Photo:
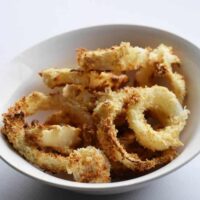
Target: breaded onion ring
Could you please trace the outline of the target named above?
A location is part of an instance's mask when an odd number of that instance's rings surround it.
[[[40,125],[36,122],[31,125],[26,125],[28,127],[22,129],[21,131],[23,135],[24,139],[24,144],[21,145],[25,147],[25,140],[30,142],[32,144],[36,144],[40,147],[49,147],[53,149],[66,154],[71,152],[73,146],[80,144],[80,129],[67,125],[59,126],[61,125],[45,126]],[[45,95],[39,92],[34,92],[27,96],[28,97],[23,98],[16,103],[15,106],[9,109],[8,113],[4,114],[4,119],[5,127],[11,122],[7,119],[13,119],[14,128],[16,128],[15,119],[18,120],[16,116],[20,115],[21,122],[24,122],[24,127],[25,125],[25,116],[29,116],[34,114],[40,110],[46,110],[56,108],[57,106],[56,101],[60,98],[56,95]],[[30,155],[23,155],[28,159],[29,158],[26,157]],[[5,132],[7,136],[10,133]],[[24,119],[21,119],[23,115]],[[12,125],[10,128],[12,131]],[[62,106],[60,104],[59,104],[57,105]],[[9,130],[9,126],[8,129]]]
[[[136,74],[136,82],[138,86],[150,86],[154,85],[153,81],[154,77],[161,77],[168,81],[172,91],[174,92],[181,103],[182,103],[186,94],[186,88],[184,79],[182,75],[176,72],[173,72],[173,65],[175,64],[179,66],[180,66],[180,59],[175,55],[173,53],[172,47],[168,47],[162,44],[156,48],[152,51],[150,52],[149,57],[148,63],[139,69],[139,70]]]
[[[57,87],[64,86],[67,84],[74,84],[83,86],[90,89],[101,90],[107,87],[110,87],[114,89],[118,88],[122,86],[126,83],[128,82],[128,78],[125,74],[117,75],[114,74],[109,72],[102,72],[92,71],[88,72],[79,70],[65,68],[59,69],[53,68],[49,68],[39,73],[41,77],[42,77],[44,82],[48,87],[53,88]]]
[[[110,70],[118,72],[123,71],[131,70],[135,70],[142,66],[147,62],[149,53],[147,49],[145,49],[138,47],[132,47],[131,48],[130,43],[121,42],[120,46],[114,46],[110,48],[106,49],[99,49],[92,51],[91,51],[84,49],[78,49],[77,52],[77,61],[80,67],[85,70],[89,71],[90,70]]]
[[[138,97],[137,101],[131,102],[129,104],[127,112],[127,117],[130,127],[135,133],[136,138],[139,143],[145,147],[150,149],[154,151],[157,150],[165,150],[171,147],[178,147],[183,145],[179,138],[179,136],[185,125],[187,120],[189,111],[182,107],[175,95],[166,88],[159,86],[154,86],[150,88],[142,88],[138,89]],[[144,114],[147,110],[153,111],[157,116],[161,115],[160,117],[164,121],[165,127],[158,130],[154,130],[151,126],[145,119]]]
[[[99,183],[103,183],[110,182],[110,164],[108,160],[101,150],[94,148],[96,147],[89,146],[88,147],[75,150],[69,155],[68,159],[67,170],[69,174],[73,174],[74,178],[77,182],[82,182]]]
[[[55,173],[65,172],[66,174],[67,159],[66,157],[53,153],[49,152],[47,153],[43,151],[38,149],[36,146],[32,146],[26,143],[25,134],[26,128],[24,118],[24,114],[21,110],[21,106],[19,105],[22,104],[18,102],[15,106],[10,109],[8,113],[4,114],[4,126],[2,130],[2,133],[6,135],[9,141],[18,152],[29,161],[34,164],[45,170]]]
[[[141,172],[150,170],[163,165],[169,162],[176,156],[176,152],[170,149],[162,152],[160,156],[153,158],[149,160],[143,160],[135,153],[128,153],[122,146],[117,138],[117,131],[115,126],[113,122],[116,117],[120,112],[127,101],[137,101],[138,95],[137,89],[131,88],[127,88],[118,92],[109,92],[109,94],[106,94],[106,98],[102,97],[102,99],[100,99],[98,104],[94,111],[94,117],[100,122],[97,126],[97,135],[99,143],[101,147],[105,153],[112,161],[116,161],[120,162],[125,166],[130,169],[134,171],[139,171]]]
[[[24,114],[26,112],[28,116],[29,115],[33,114],[39,110],[46,110],[53,109],[62,110],[63,116],[68,115],[69,115],[71,119],[75,119],[77,120],[71,120],[70,124],[73,121],[72,127],[73,126],[79,127],[83,130],[82,133],[83,139],[86,146],[93,143],[95,140],[95,136],[94,125],[92,117],[87,107],[84,107],[81,102],[76,99],[65,97],[58,93],[54,94],[46,95],[42,93],[38,92],[33,92],[33,93],[25,98],[25,101],[29,103],[24,104],[25,110]]]

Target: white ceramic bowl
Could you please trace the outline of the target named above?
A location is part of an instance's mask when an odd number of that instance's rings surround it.
[[[180,155],[173,161],[160,169],[141,177],[125,181],[105,184],[89,184],[73,182],[55,177],[46,173],[32,165],[17,154],[7,143],[1,135],[0,138],[0,154],[3,160],[17,170],[33,178],[47,183],[52,185],[71,190],[80,192],[98,194],[106,194],[119,193],[136,189],[141,187],[177,169],[185,164],[197,155],[200,150],[200,125],[199,121],[200,107],[200,50],[194,45],[182,38],[168,32],[149,27],[129,25],[108,25],[104,26],[99,26],[81,29],[65,33],[47,40],[29,49],[22,53],[9,64],[5,69],[7,72],[1,73],[0,78],[5,81],[5,85],[0,85],[1,91],[1,96],[6,103],[2,108],[1,112],[5,111],[15,100],[33,90],[46,90],[37,74],[41,69],[52,66],[75,66],[75,49],[79,47],[85,47],[90,49],[94,49],[100,47],[110,47],[111,45],[118,44],[122,41],[129,41],[133,46],[138,45],[143,47],[148,46],[155,47],[161,43],[173,46],[176,52],[182,61],[182,69],[186,78],[188,94],[187,105],[191,112],[187,125],[182,134],[182,139],[185,145],[180,151]]]

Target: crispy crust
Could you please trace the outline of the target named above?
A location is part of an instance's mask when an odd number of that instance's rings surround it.
[[[90,112],[94,109],[96,100],[97,98],[97,94],[93,91],[85,89],[84,87],[80,85],[76,85],[72,84],[73,85],[66,85],[63,89],[63,95],[67,100],[73,104],[79,104],[81,106],[82,110],[88,111]]]
[[[106,157],[98,150],[93,147],[89,147],[72,152],[70,148],[80,142],[80,138],[78,136],[80,133],[80,129],[74,128],[70,126],[48,125],[40,125],[36,122],[34,122],[30,125],[26,124],[25,117],[33,114],[42,108],[47,110],[52,104],[53,100],[48,96],[41,93],[35,92],[25,97],[20,100],[3,115],[4,119],[4,126],[2,130],[3,134],[7,137],[9,141],[18,152],[29,161],[43,169],[54,173],[58,173],[62,172],[67,173],[73,173],[75,180],[79,181],[88,182],[110,182],[110,165]],[[64,154],[68,154],[71,152],[70,156],[68,157],[54,153],[50,151],[45,151],[44,147],[49,147]],[[92,156],[96,159],[92,159],[92,161],[96,165],[85,166],[81,164],[83,162],[88,162],[87,159]],[[66,138],[63,138],[63,133],[66,137],[66,131],[69,131],[70,128],[71,133],[70,134],[71,141],[67,141]],[[52,140],[51,136],[55,136],[53,139],[59,145],[57,146],[52,145]],[[80,159],[80,163],[73,163],[76,156],[76,159]],[[47,105],[43,106],[49,101],[52,102]],[[47,98],[51,99],[47,102]],[[76,167],[70,167],[75,165]],[[75,134],[75,137],[72,136]],[[77,169],[77,171],[73,170]]]
[[[179,138],[179,136],[185,125],[187,120],[189,111],[182,107],[175,95],[166,88],[159,86],[154,86],[150,88],[142,88],[138,89],[139,99],[137,102],[131,102],[128,107],[127,113],[127,117],[130,127],[135,133],[136,138],[139,143],[145,147],[154,151],[159,149],[160,151],[168,149],[171,147],[178,147],[183,145]],[[144,114],[145,110],[151,110],[157,113],[158,117],[162,118],[165,127],[159,130],[154,130],[151,126],[145,119]]]
[[[77,147],[81,144],[81,130],[78,128],[73,127],[69,125],[43,125],[35,124],[31,126],[25,131],[25,137],[26,141],[32,145],[35,145],[45,150],[50,149],[60,153],[64,155],[68,155]]]
[[[161,77],[169,82],[171,89],[176,95],[180,102],[182,103],[186,94],[186,87],[184,77],[180,74],[176,72],[173,72],[173,66],[176,65],[180,66],[180,59],[175,55],[174,55],[172,47],[168,47],[162,44],[156,48],[152,51],[150,52],[149,57],[148,63],[141,68],[139,70],[136,74],[136,81],[137,85],[142,86],[150,86],[155,85],[153,81],[155,77]]]
[[[42,93],[38,92],[34,92],[29,95],[23,98],[17,102],[14,106],[9,109],[8,113],[4,114],[4,122],[6,129],[4,130],[9,130],[16,129],[18,125],[14,121],[18,122],[18,113],[21,120],[19,123],[22,127],[22,121],[26,127],[26,128],[23,127],[21,139],[23,143],[22,144],[22,148],[27,145],[27,142],[33,145],[33,143],[37,147],[43,148],[47,147],[60,152],[64,154],[69,154],[72,150],[73,145],[77,145],[80,141],[80,129],[67,125],[62,126],[60,125],[41,126],[38,122],[34,122],[30,125],[26,125],[25,117],[35,114],[38,110],[45,110],[62,108],[65,106],[60,103],[64,102],[62,98],[59,94],[54,94],[46,95]],[[57,145],[53,145],[50,141],[53,139],[50,137],[54,137],[54,140],[57,139]],[[62,138],[68,136],[68,139],[64,141]],[[3,132],[8,135],[11,134],[7,131]],[[12,119],[14,128],[12,125],[11,119]],[[25,154],[24,156],[28,159],[30,158],[27,158]],[[15,133],[12,134],[15,135]]]
[[[148,59],[148,55],[149,53],[147,49],[145,49],[138,47],[131,47],[129,43],[122,42],[119,46],[114,46],[110,48],[106,49],[99,49],[92,51],[87,50],[82,48],[77,50],[77,61],[80,67],[85,70],[87,71],[94,70],[109,70],[118,72],[130,70],[135,70],[144,65]]]
[[[119,93],[112,92],[108,95],[112,96],[115,101],[111,100],[102,101],[96,106],[94,114],[95,118],[99,120],[99,124],[97,126],[97,136],[101,147],[109,158],[111,160],[115,162],[117,161],[121,163],[128,168],[134,171],[138,171],[142,172],[150,170],[163,165],[171,161],[176,155],[175,151],[170,149],[162,152],[158,157],[153,158],[149,160],[143,160],[135,153],[128,153],[122,146],[117,138],[117,131],[113,122],[116,116],[121,110],[124,105],[124,102],[131,99],[132,103],[138,101],[138,96],[137,89],[127,88],[125,89],[127,90],[118,92]],[[118,96],[118,99],[115,97]]]
[[[116,89],[124,85],[128,82],[128,78],[125,74],[117,75],[107,72],[101,72],[93,71],[87,72],[79,70],[65,68],[59,69],[54,68],[50,68],[45,70],[44,70],[38,74],[43,78],[44,83],[49,87],[52,88],[64,86],[67,84],[71,84],[80,85],[93,90],[102,90],[107,87],[112,87],[110,88]]]
[[[49,152],[47,153],[43,151],[38,149],[37,147],[29,145],[26,141],[25,138],[25,133],[28,128],[25,123],[24,118],[24,114],[20,109],[20,108],[17,103],[15,106],[11,108],[7,114],[4,114],[4,126],[2,130],[3,134],[8,138],[8,140],[19,153],[29,161],[34,164],[45,170],[55,173],[66,172],[66,169],[67,161],[66,157],[53,153]]]
[[[74,177],[77,182],[82,182],[99,183],[103,183],[110,182],[110,164],[108,160],[101,150],[94,148],[96,147],[89,146],[88,147],[75,150],[69,155],[67,169],[69,174],[73,174]]]
[[[62,125],[71,124],[71,120],[69,115],[65,112],[62,111],[58,111],[54,113],[47,117],[46,121],[45,119],[44,125]]]

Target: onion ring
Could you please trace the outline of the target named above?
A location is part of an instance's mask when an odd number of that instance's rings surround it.
[[[126,101],[137,101],[138,95],[137,89],[131,88],[127,88],[118,92],[109,92],[109,94],[106,94],[106,98],[100,99],[98,104],[94,111],[94,118],[100,122],[97,126],[97,135],[99,143],[101,147],[104,151],[111,161],[117,161],[121,163],[128,168],[134,171],[138,171],[142,172],[147,171],[156,167],[162,166],[164,164],[169,162],[176,156],[176,152],[170,149],[162,152],[160,156],[153,158],[150,160],[141,160],[139,156],[135,153],[128,153],[122,146],[117,138],[117,131],[113,122],[116,117],[122,109]]]
[[[7,137],[9,141],[18,152],[29,161],[34,164],[45,170],[55,173],[59,173],[62,172],[66,173],[67,159],[65,156],[63,156],[50,152],[45,152],[41,150],[40,150],[35,146],[28,145],[25,138],[25,131],[26,131],[24,118],[24,114],[17,105],[15,107],[11,108],[7,114],[4,114],[4,126],[2,130],[2,133],[7,136]]]
[[[110,88],[116,89],[124,85],[128,82],[128,78],[125,74],[117,75],[114,74],[109,72],[101,72],[93,71],[87,72],[79,70],[65,68],[59,69],[54,68],[51,68],[44,70],[38,74],[43,78],[44,83],[49,87],[52,88],[59,87],[63,86],[67,84],[71,84],[80,85],[90,89],[97,90],[102,90],[107,87],[112,87]]]
[[[139,94],[137,102],[130,102],[127,111],[127,117],[129,124],[130,128],[135,132],[136,139],[141,145],[154,151],[159,149],[160,151],[165,150],[171,147],[178,147],[183,145],[179,138],[179,136],[185,125],[187,120],[189,111],[185,108],[183,108],[179,102],[174,94],[164,87],[158,86],[154,86],[150,88],[140,88],[138,94]],[[159,130],[154,130],[151,125],[147,123],[144,117],[144,112],[147,110],[151,110],[155,112],[158,116],[162,113],[162,117],[161,117],[165,124],[165,127]]]
[[[26,128],[22,128],[21,133],[24,138],[19,138],[24,141],[22,146],[25,146],[27,141],[31,141],[32,144],[36,144],[40,147],[49,147],[55,150],[60,150],[58,151],[64,153],[71,152],[73,146],[77,145],[80,141],[80,129],[67,125],[59,126],[61,125],[47,126],[43,126],[36,122],[31,125],[26,125]],[[24,122],[25,127],[25,116],[29,116],[34,114],[40,110],[46,110],[56,108],[58,104],[55,104],[55,100],[59,99],[57,95],[45,95],[39,92],[34,92],[27,96],[28,97],[23,98],[16,103],[15,106],[9,109],[8,113],[4,115],[4,120],[5,126],[11,122],[5,119],[12,119],[14,124],[15,120],[15,116],[17,121],[18,120],[17,116],[19,115],[21,120],[19,123]],[[12,127],[10,127],[11,130],[18,127]],[[7,129],[9,130],[9,126]],[[10,134],[6,132],[8,135]],[[24,155],[27,159],[26,155]]]

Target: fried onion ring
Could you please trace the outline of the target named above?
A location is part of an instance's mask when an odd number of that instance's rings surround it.
[[[110,181],[110,164],[108,160],[101,150],[94,148],[96,147],[89,146],[88,147],[75,150],[69,155],[68,159],[67,170],[69,174],[73,174],[75,180],[79,182],[101,183],[111,182]]]
[[[160,77],[164,78],[169,81],[169,86],[170,84],[171,89],[176,95],[180,102],[182,103],[186,94],[186,88],[184,79],[182,75],[176,72],[173,72],[173,65],[177,65],[180,66],[180,60],[177,56],[173,54],[173,51],[171,47],[168,47],[162,44],[156,48],[152,51],[151,52],[150,51],[148,64],[143,66],[139,70],[136,74],[136,82],[138,86],[150,86],[155,85],[153,81],[154,77]]]
[[[16,103],[15,106],[9,109],[8,113],[4,115],[4,120],[5,126],[11,122],[6,119],[13,119],[13,123],[16,127],[15,120],[15,116],[18,121],[17,115],[24,117],[20,123],[24,122],[24,126],[26,126],[26,128],[23,127],[22,133],[24,138],[23,140],[26,140],[22,146],[25,146],[26,141],[33,143],[31,144],[36,144],[40,147],[49,147],[60,152],[67,153],[71,152],[73,146],[77,145],[80,141],[80,129],[67,125],[62,126],[58,125],[47,126],[43,125],[43,126],[36,122],[31,125],[25,125],[25,116],[29,116],[34,114],[40,110],[46,110],[58,107],[56,101],[60,98],[56,95],[45,95],[39,92],[34,92],[27,96],[27,97],[23,98]],[[28,155],[23,155],[28,159]],[[14,129],[11,125],[10,130]],[[7,133],[9,137],[9,133],[5,132]],[[9,131],[9,127],[7,128]]]
[[[18,152],[29,161],[34,164],[45,170],[55,173],[59,173],[62,172],[66,173],[67,159],[65,156],[61,156],[61,155],[49,152],[48,153],[38,149],[36,146],[32,146],[26,143],[25,134],[26,128],[24,118],[24,113],[22,112],[19,104],[17,104],[12,108],[11,108],[7,114],[4,114],[4,126],[2,130],[2,133],[6,135],[9,141]]]
[[[142,66],[147,62],[148,58],[148,53],[149,55],[148,49],[144,49],[139,47],[132,47],[131,48],[130,43],[121,42],[120,46],[114,46],[110,48],[106,49],[99,49],[92,51],[91,51],[84,49],[78,49],[77,52],[77,61],[80,67],[85,70],[87,71],[92,70],[109,70],[118,72],[123,71],[131,70],[135,70]]]
[[[29,103],[24,104],[25,110],[24,114],[26,112],[28,116],[29,115],[33,114],[39,110],[44,110],[53,109],[62,110],[62,114],[63,116],[68,115],[72,119],[77,119],[69,122],[72,123],[72,126],[80,127],[83,131],[82,132],[83,139],[86,146],[93,143],[95,140],[95,130],[92,116],[87,107],[84,107],[81,102],[77,100],[77,98],[74,99],[69,97],[65,97],[59,93],[52,94],[48,95],[38,92],[33,92],[33,93],[25,98],[25,101]],[[65,118],[61,120],[65,121]]]
[[[178,147],[183,145],[179,138],[179,136],[185,125],[187,120],[189,111],[182,107],[175,95],[166,88],[159,86],[154,86],[150,88],[140,88],[138,94],[139,94],[137,102],[130,102],[128,108],[127,113],[127,117],[130,127],[135,133],[136,138],[139,143],[145,147],[154,151],[157,150],[165,150],[171,147]],[[145,110],[152,110],[157,116],[162,115],[161,117],[166,127],[158,130],[154,130],[151,126],[145,119],[144,114]]]
[[[98,104],[94,111],[94,118],[100,122],[97,126],[97,136],[101,147],[104,151],[111,161],[119,162],[128,168],[134,171],[138,171],[142,172],[150,170],[163,165],[171,161],[176,156],[176,152],[171,149],[161,152],[160,156],[153,158],[149,160],[143,160],[135,153],[128,153],[122,146],[117,138],[117,131],[115,126],[113,122],[116,117],[122,109],[126,101],[133,101],[137,102],[138,98],[138,94],[137,89],[131,88],[126,88],[118,92],[109,92],[109,94],[106,94],[106,98],[100,99]]]
[[[110,88],[116,89],[122,86],[126,83],[128,82],[128,78],[125,74],[117,75],[107,72],[101,72],[93,71],[87,72],[79,70],[65,68],[59,69],[53,68],[51,68],[44,70],[38,74],[43,78],[44,83],[49,87],[52,88],[63,86],[67,84],[74,84],[83,86],[87,88],[98,90],[102,90],[107,87],[112,87]]]

